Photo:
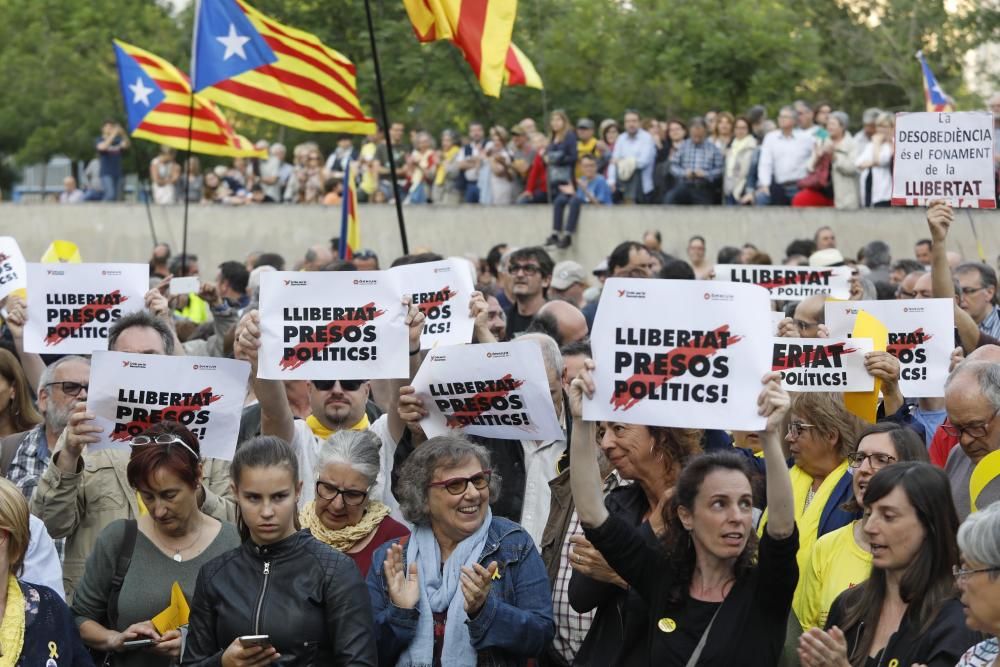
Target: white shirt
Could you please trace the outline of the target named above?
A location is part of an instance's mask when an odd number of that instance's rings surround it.
[[[873,167],[861,170],[860,177],[860,193],[862,205],[871,205],[877,202],[890,201],[892,197],[892,172],[890,166],[893,155],[893,150],[891,146],[883,143],[880,148],[877,164]],[[856,161],[856,165],[860,170],[860,165],[872,160],[874,144],[870,142],[860,154]],[[870,172],[872,176],[871,201],[865,202],[866,181]]]
[[[65,601],[65,596],[62,567],[52,539],[49,535],[42,521],[34,515],[29,515],[30,538],[24,560],[23,571],[20,579],[29,583],[45,586],[52,589]]]
[[[304,420],[296,419],[294,423],[294,433],[291,444],[298,458],[299,477],[303,484],[300,500],[300,507],[313,500],[315,495],[316,466],[319,460],[320,451],[326,441],[315,435]],[[374,486],[369,494],[369,499],[378,500],[386,504],[392,511],[391,516],[399,521],[403,521],[399,506],[391,491],[391,475],[394,457],[397,444],[389,434],[388,416],[384,414],[368,427],[374,433],[378,436],[382,444],[380,451],[380,470]]]
[[[557,463],[566,450],[566,440],[522,440],[521,444],[524,454],[525,478],[525,487],[520,524],[532,538],[538,550],[549,515],[551,496],[549,482],[557,476]]]
[[[807,166],[812,154],[814,138],[809,132],[793,131],[792,136],[787,136],[778,129],[767,134],[763,140],[758,168],[758,187],[769,188],[772,183],[793,183],[807,176]]]

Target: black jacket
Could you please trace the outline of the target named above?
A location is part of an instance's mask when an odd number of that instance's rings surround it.
[[[222,652],[239,636],[265,634],[282,657],[275,665],[331,665],[375,667],[377,660],[372,611],[366,586],[352,560],[340,552],[314,539],[306,529],[276,543],[259,547],[249,540],[239,547],[210,561],[199,572],[195,595],[191,607],[189,630],[182,665],[220,665]]]

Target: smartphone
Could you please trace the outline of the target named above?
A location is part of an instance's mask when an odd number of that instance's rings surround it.
[[[248,635],[244,636],[240,636],[238,639],[243,648],[258,647],[256,646],[267,647],[271,646],[269,635]]]
[[[127,651],[140,649],[152,646],[154,644],[154,640],[149,638],[129,641],[123,642],[123,649]]]
[[[187,277],[176,277],[172,278],[169,285],[170,289],[170,295],[183,295],[193,293],[197,293],[200,289],[200,278],[189,276]]]

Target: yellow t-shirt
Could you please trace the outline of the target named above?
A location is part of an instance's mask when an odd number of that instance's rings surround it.
[[[855,522],[848,525],[820,537],[811,550],[810,557],[801,572],[797,601],[793,609],[804,631],[814,627],[824,628],[828,613],[836,597],[844,591],[861,583],[870,577],[872,556],[855,542],[853,531]]]

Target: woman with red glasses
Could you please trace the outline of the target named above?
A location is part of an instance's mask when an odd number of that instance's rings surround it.
[[[398,486],[398,498],[404,517],[415,526],[411,536],[390,542],[376,550],[367,579],[373,608],[380,665],[441,665],[443,655],[453,665],[525,665],[529,659],[541,654],[555,632],[549,585],[543,562],[530,536],[516,523],[491,515],[490,502],[496,500],[501,481],[491,471],[488,451],[458,436],[439,436],[422,443],[403,465]]]

